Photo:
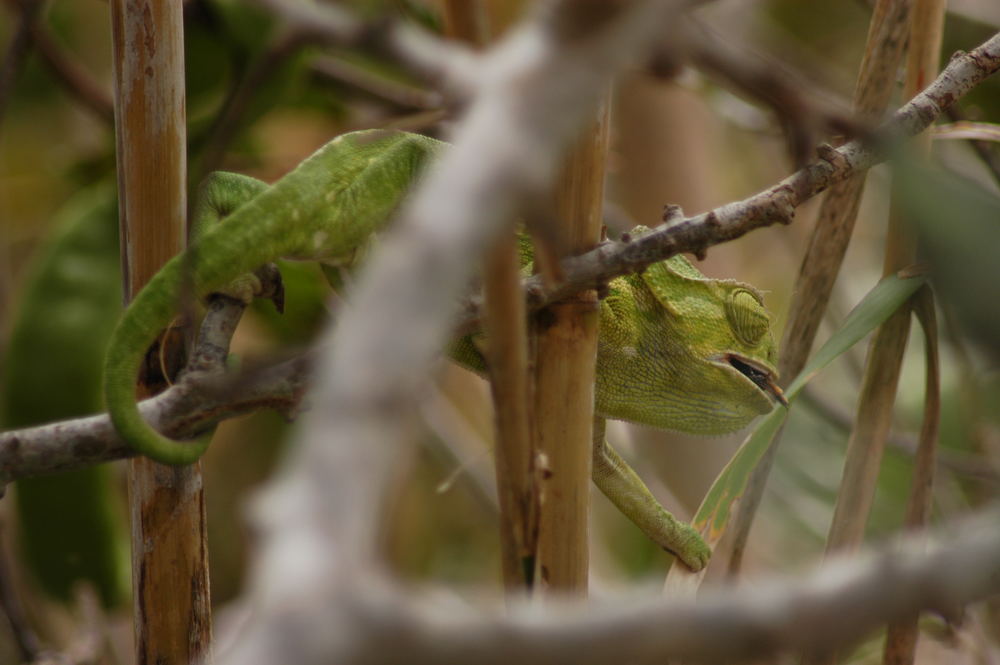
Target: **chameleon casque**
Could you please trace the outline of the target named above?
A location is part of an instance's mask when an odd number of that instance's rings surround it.
[[[204,184],[194,217],[194,241],[189,249],[166,264],[129,305],[112,337],[105,363],[105,397],[111,420],[122,437],[139,453],[169,465],[196,461],[209,441],[174,441],[159,434],[140,417],[133,388],[146,351],[173,319],[183,295],[221,293],[249,303],[262,286],[254,271],[277,258],[319,261],[326,267],[350,267],[357,252],[394,212],[425,164],[447,144],[415,134],[372,130],[342,135],[324,146],[273,185],[232,173],[214,173]],[[775,383],[776,349],[759,292],[747,284],[705,277],[680,255],[651,266],[643,273],[614,279],[601,303],[595,405],[594,481],[619,509],[658,543],[696,571],[706,564],[711,551],[692,527],[680,522],[659,505],[636,474],[604,440],[604,419],[611,418],[701,435],[717,435],[739,429],[783,399]],[[454,345],[452,355],[461,363],[481,372],[484,363],[469,338]]]

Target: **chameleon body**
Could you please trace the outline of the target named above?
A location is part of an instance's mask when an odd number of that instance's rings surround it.
[[[237,174],[214,174],[205,185],[195,216],[195,240],[188,252],[173,259],[142,290],[125,313],[112,340],[106,360],[105,396],[111,418],[122,437],[141,453],[164,463],[182,464],[197,460],[208,442],[177,442],[156,433],[140,416],[134,397],[134,384],[144,353],[173,318],[186,283],[199,297],[217,292],[249,302],[261,287],[253,270],[279,257],[320,261],[326,266],[351,266],[357,253],[390,216],[417,177],[423,164],[445,147],[443,143],[413,134],[372,131],[346,134],[329,143],[272,186]],[[710,552],[693,528],[677,521],[658,504],[635,473],[603,439],[603,418],[615,418],[697,434],[720,434],[740,428],[782,398],[774,383],[775,346],[759,294],[748,284],[705,278],[680,255],[654,265],[642,274],[613,279],[601,307],[595,410],[594,480],[615,504],[660,545],[676,554],[692,569],[702,568]],[[485,364],[469,338],[453,345],[453,358],[480,372]]]

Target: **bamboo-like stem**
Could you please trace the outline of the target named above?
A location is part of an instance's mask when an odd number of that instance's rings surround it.
[[[854,427],[848,442],[844,471],[830,528],[826,549],[827,553],[857,550],[863,540],[865,527],[874,499],[882,457],[893,419],[893,410],[905,347],[909,336],[911,308],[908,302],[894,313],[875,333],[867,359]],[[940,35],[933,37],[926,33],[927,16],[918,15],[933,10],[932,6],[917,0],[910,24],[906,96],[911,97],[917,93],[916,82],[926,80],[936,67],[936,54],[940,48]],[[890,208],[883,272],[884,277],[909,266],[915,259],[914,239],[905,230],[898,211],[898,201],[894,200]],[[885,663],[912,663],[916,639],[916,616],[895,623],[886,643]],[[930,63],[925,48],[934,48],[934,63]],[[944,9],[939,7],[941,18],[930,22],[938,24],[939,32]],[[920,44],[921,37],[930,43]]]
[[[538,491],[534,481],[534,450],[531,434],[531,383],[528,371],[528,347],[526,306],[521,292],[519,256],[515,236],[511,233],[499,241],[487,254],[484,275],[484,329],[488,342],[486,353],[496,425],[495,468],[499,509],[499,530],[502,572],[505,589],[511,592],[531,587],[533,581],[538,527]],[[501,5],[520,5],[522,0],[491,0],[486,3],[463,0],[445,0],[442,7],[446,34],[481,47],[508,26],[504,24],[488,24],[488,11],[498,13]]]
[[[877,330],[869,351],[854,429],[849,439],[843,475],[826,547],[827,554],[858,549],[863,539],[864,530],[873,500],[884,446],[892,423],[892,413],[910,322],[910,307],[904,304]]]
[[[925,530],[930,518],[937,443],[940,421],[940,376],[935,308],[933,296],[929,288],[925,287],[914,296],[913,307],[924,331],[926,376],[925,385],[924,414],[914,463],[913,476],[904,522],[906,528],[912,530]],[[888,624],[883,660],[886,665],[912,665],[915,659],[918,634],[918,614],[914,614]]]
[[[910,306],[902,307],[876,331],[867,362],[855,428],[849,441],[844,474],[827,545],[828,552],[859,547],[863,536],[864,527],[874,495],[879,466],[891,423],[894,399],[910,322]],[[919,92],[919,84],[932,78],[936,69],[941,40],[940,32],[943,22],[943,6],[934,7],[923,0],[916,0],[909,43],[912,50],[908,58],[905,94],[911,97]],[[913,263],[915,259],[914,239],[907,233],[897,212],[898,202],[894,201],[890,212],[883,271],[884,276],[895,273]],[[924,150],[929,146],[929,137],[924,136]],[[941,16],[931,16],[935,11]]]
[[[826,308],[854,227],[866,174],[858,174],[831,187],[825,195],[803,260],[790,307],[790,317],[785,329],[780,347],[779,371],[783,384],[791,381],[804,367]],[[877,0],[874,10],[854,98],[854,110],[862,117],[879,118],[887,108],[906,39],[911,0]],[[734,537],[728,571],[730,575],[738,574],[747,538],[767,481],[781,437],[780,431],[753,473],[733,524]]]
[[[535,454],[531,433],[531,383],[528,368],[527,314],[520,288],[520,273],[516,241],[512,237],[501,240],[487,256],[484,292],[486,307],[485,327],[488,340],[488,354],[497,432],[495,454],[495,464],[500,514],[500,535],[504,585],[509,592],[532,586],[537,546],[538,522],[538,489],[535,483],[534,464]]]
[[[924,328],[926,377],[924,414],[904,525],[910,529],[925,529],[930,516],[936,447],[940,416],[940,390],[936,322],[933,299],[929,289],[924,288],[914,300],[914,307]],[[915,0],[909,38],[904,96],[908,99],[916,95],[937,73],[941,48],[946,4],[944,0]],[[912,665],[915,659],[918,630],[918,616],[914,615],[889,624],[886,639],[883,658],[884,665]],[[885,269],[911,262],[916,256],[915,241],[902,225],[898,214],[892,214],[886,256]],[[916,149],[925,155],[929,152],[931,139],[928,131],[915,139]],[[891,208],[898,208],[900,202],[894,198]],[[896,314],[905,317],[909,308]],[[884,438],[878,443],[884,449]],[[906,339],[900,339],[900,347]]]
[[[186,209],[186,149],[182,4],[147,0],[114,0],[111,4],[115,73],[115,108],[123,267],[126,297],[130,299],[153,274],[184,246]],[[129,465],[136,663],[179,664],[201,662],[208,656],[211,631],[203,487],[199,465],[180,468],[162,466],[145,459],[135,459]]]
[[[539,454],[541,501],[540,505],[537,572],[542,588],[573,593],[586,593],[589,555],[588,540],[589,495],[592,460],[593,397],[599,309],[596,291],[590,290],[539,311],[532,319],[535,333],[535,439]],[[556,209],[559,220],[564,223],[567,250],[575,254],[588,249],[599,241],[602,219],[604,166],[608,142],[608,108],[606,103],[570,155],[556,189]]]

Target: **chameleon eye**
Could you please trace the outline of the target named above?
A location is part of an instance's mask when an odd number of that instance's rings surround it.
[[[751,346],[757,345],[766,333],[769,327],[769,318],[757,295],[746,289],[737,289],[732,292],[726,302],[726,313],[735,335],[741,341]]]

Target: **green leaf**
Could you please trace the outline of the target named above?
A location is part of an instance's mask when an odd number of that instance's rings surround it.
[[[6,365],[0,373],[0,420],[4,427],[23,427],[99,411],[103,353],[121,308],[121,286],[116,203],[112,182],[101,182],[78,193],[60,210],[53,235],[40,252],[15,309]],[[25,566],[47,593],[71,605],[74,601],[73,589],[83,580],[95,585],[106,608],[115,606],[128,599],[129,561],[124,505],[111,467],[102,465],[45,477],[20,479],[16,484],[15,501]]]
[[[894,162],[894,181],[902,202],[906,220],[914,226],[921,243],[921,252],[931,267],[931,277],[942,298],[957,315],[964,328],[975,336],[983,348],[991,352],[995,358],[1000,357],[1000,315],[996,306],[1000,299],[1000,283],[996,249],[1000,244],[1000,197],[995,193],[957,175],[919,165],[916,160],[900,158]]]
[[[787,418],[788,410],[780,406],[762,419],[718,477],[708,492],[692,522],[711,545],[717,543],[727,527],[734,502],[743,496],[751,473],[770,446],[773,439]],[[867,335],[899,308],[926,280],[922,276],[905,278],[891,276],[880,281],[852,311],[842,327],[827,341],[790,385],[785,394],[790,403],[798,396],[805,384],[832,361]]]

